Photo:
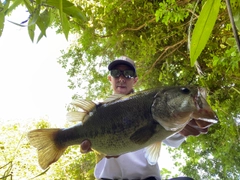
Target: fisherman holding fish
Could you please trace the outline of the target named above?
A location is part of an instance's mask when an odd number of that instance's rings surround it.
[[[71,104],[77,108],[67,114],[67,119],[71,121],[82,121],[71,127],[65,128],[36,129],[28,132],[28,137],[30,144],[36,148],[38,152],[38,162],[42,169],[47,169],[50,165],[58,160],[69,146],[81,144],[81,152],[86,153],[92,150],[95,152],[97,163],[94,174],[97,179],[110,179],[161,180],[158,163],[159,153],[160,155],[161,142],[173,147],[177,147],[184,141],[187,136],[192,135],[196,136],[200,134],[208,132],[208,127],[218,122],[216,115],[207,102],[204,93],[204,89],[194,86],[181,86],[159,87],[134,93],[133,88],[138,79],[134,62],[127,57],[120,57],[109,64],[108,68],[110,72],[108,78],[111,84],[114,94],[102,102],[97,104],[90,100],[78,99],[74,100]]]
[[[136,151],[127,153],[119,156],[108,156],[104,158],[96,165],[94,174],[97,179],[130,179],[153,180],[161,180],[158,163],[150,164],[145,157],[145,149],[141,149]],[[108,77],[110,83],[114,94],[122,94],[126,95],[130,94],[134,92],[133,87],[137,82],[138,80],[135,64],[131,59],[125,56],[123,56],[111,62],[108,67],[110,74]],[[180,146],[187,136],[191,135],[196,136],[200,134],[206,134],[208,131],[208,127],[213,123],[209,122],[195,120],[193,119],[178,133],[162,141],[167,145],[172,147],[176,147]],[[81,143],[81,152],[84,153],[91,151],[91,142],[88,140],[86,140]],[[192,178],[185,177],[186,180]]]

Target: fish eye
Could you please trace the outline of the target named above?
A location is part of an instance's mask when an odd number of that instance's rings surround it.
[[[187,88],[181,88],[182,93],[187,94],[191,93],[189,92],[191,91]]]

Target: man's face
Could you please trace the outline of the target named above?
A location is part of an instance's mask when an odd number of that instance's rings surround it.
[[[127,78],[122,75],[121,75],[117,78],[115,78],[110,75],[109,74],[108,79],[112,86],[112,88],[114,92],[114,94],[128,94],[132,91],[133,87],[136,83],[138,79],[137,77],[131,78]],[[131,68],[126,65],[117,65],[117,66],[113,68],[122,71],[127,70],[131,70]]]

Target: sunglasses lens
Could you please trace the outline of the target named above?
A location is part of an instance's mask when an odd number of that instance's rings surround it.
[[[127,78],[133,78],[135,74],[134,71],[130,70],[127,70],[123,71],[124,76]]]
[[[110,73],[112,77],[117,78],[121,76],[119,75],[122,75],[127,78],[133,78],[135,76],[135,72],[132,70],[126,70],[122,71],[118,70],[111,70]]]
[[[118,70],[111,70],[110,72],[112,77],[117,78],[121,75],[121,72]]]

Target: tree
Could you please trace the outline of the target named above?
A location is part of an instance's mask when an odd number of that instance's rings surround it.
[[[49,123],[47,119],[36,119],[38,120],[29,119],[29,122],[18,122],[10,121],[6,123],[1,122],[0,128],[1,132],[0,143],[0,179],[4,180],[17,179],[71,179],[86,180],[90,180],[94,179],[93,173],[93,169],[95,162],[94,154],[92,153],[79,157],[80,152],[77,146],[68,148],[66,153],[52,166],[46,170],[42,170],[38,164],[37,152],[35,148],[31,147],[26,136],[27,132],[33,129],[40,128],[46,128],[53,127],[53,125]]]
[[[30,28],[34,23],[40,28],[43,35],[45,27],[53,26],[58,28],[58,32],[63,32],[67,38],[69,32],[75,34],[75,40],[68,50],[63,51],[63,55],[58,62],[65,68],[69,77],[70,88],[87,89],[87,98],[103,98],[112,93],[106,78],[107,70],[106,65],[117,56],[126,55],[136,61],[140,81],[135,89],[139,90],[150,88],[159,85],[177,85],[192,84],[206,87],[209,92],[208,100],[212,107],[217,112],[220,122],[210,128],[208,135],[202,135],[198,137],[190,137],[179,149],[175,149],[173,154],[177,161],[181,156],[181,152],[185,152],[185,164],[176,163],[183,173],[196,179],[239,179],[240,164],[238,151],[239,147],[240,81],[239,65],[240,57],[233,35],[225,2],[206,0],[200,2],[196,1],[160,0],[136,1],[132,0],[118,1],[107,0],[93,1],[72,1],[71,5],[77,13],[73,15],[65,10],[69,1],[58,1],[63,2],[56,5],[54,1],[36,1],[30,3],[26,0],[20,2],[28,8],[32,16],[29,20],[30,38],[34,28]],[[212,20],[212,29],[205,47],[198,56],[198,68],[192,66],[195,62],[189,52],[188,43],[193,41],[201,44],[200,38],[195,37],[199,35],[203,39],[205,30],[194,34],[195,27],[208,29],[209,25],[199,26],[197,22],[200,18],[206,2],[214,2],[209,8],[214,8],[216,3],[220,5],[216,14],[216,22]],[[236,25],[239,31],[240,25],[239,0],[232,0],[231,4]],[[37,24],[45,22],[40,18],[46,10],[54,18],[43,28]],[[5,13],[9,6],[1,2]],[[200,46],[190,45],[192,51]],[[80,12],[83,18],[77,16]],[[40,17],[34,21],[35,16]],[[206,17],[205,22],[210,19]]]
[[[72,45],[69,50],[64,52],[62,57],[59,61],[68,71],[69,78],[71,88],[83,88],[82,81],[88,79],[90,83],[85,88],[89,90],[89,97],[97,97],[111,93],[109,90],[102,70],[115,56],[126,55],[136,60],[140,82],[137,88],[142,89],[154,87],[157,85],[169,85],[192,84],[206,87],[209,91],[209,96],[208,100],[217,112],[220,122],[210,128],[208,135],[202,135],[198,137],[190,137],[179,149],[175,149],[173,154],[177,162],[182,156],[180,152],[185,152],[186,156],[185,161],[186,165],[176,163],[181,172],[195,179],[239,179],[239,154],[236,149],[239,149],[239,127],[237,123],[239,119],[239,54],[236,47],[225,5],[222,1],[220,8],[212,33],[206,47],[198,58],[198,62],[202,73],[198,73],[197,69],[191,66],[188,48],[189,27],[192,22],[194,27],[194,25],[205,1],[200,2],[193,13],[195,1],[189,3],[182,1],[112,1],[105,2],[105,5],[102,1],[97,7],[94,3],[85,9],[87,17],[91,17],[90,24],[85,29],[81,31],[77,43]],[[235,1],[233,5],[235,17],[239,17],[239,13],[235,10],[239,7],[239,2]],[[87,67],[88,71],[86,73],[83,67]]]

